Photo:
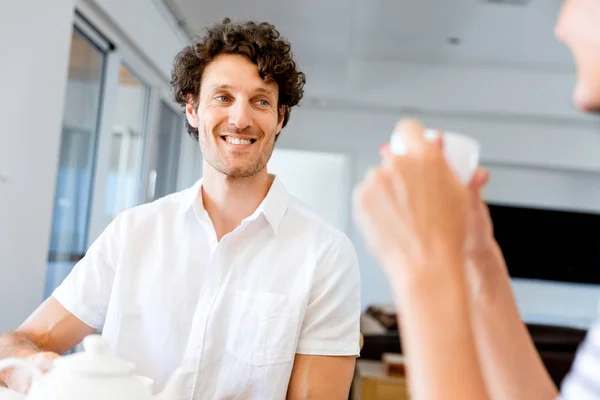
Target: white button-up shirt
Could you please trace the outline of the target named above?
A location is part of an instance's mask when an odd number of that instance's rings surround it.
[[[589,328],[584,341],[580,344],[570,370],[561,383],[561,393],[558,399],[565,400],[600,400],[600,319],[597,319]]]
[[[267,195],[256,211],[219,242],[200,196],[201,180],[191,188],[124,212],[109,225],[53,295],[64,307],[89,326],[100,330],[118,356],[135,363],[138,374],[152,377],[160,390],[176,368],[182,366],[196,371],[187,388],[187,399],[285,399],[295,354],[339,356],[355,356],[359,354],[360,289],[358,263],[353,245],[346,235],[330,226],[290,195],[276,177]]]

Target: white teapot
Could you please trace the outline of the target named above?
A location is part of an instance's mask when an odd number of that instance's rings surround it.
[[[98,333],[86,337],[83,342],[84,351],[55,359],[53,370],[44,375],[28,361],[24,359],[7,359],[0,361],[0,371],[9,368],[24,368],[30,373],[32,384],[27,395],[22,395],[5,388],[0,388],[0,400],[149,400],[181,400],[184,394],[183,390],[188,373],[180,368],[176,370],[162,392],[156,395],[152,394],[151,388],[133,375],[135,366],[110,354],[105,340]]]

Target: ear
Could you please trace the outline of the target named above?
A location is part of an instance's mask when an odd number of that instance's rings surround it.
[[[199,124],[197,111],[197,107],[194,100],[193,96],[190,94],[188,94],[186,99],[186,103],[185,110],[186,116],[189,123],[192,127],[197,128]]]

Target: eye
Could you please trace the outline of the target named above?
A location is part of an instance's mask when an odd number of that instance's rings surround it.
[[[259,100],[257,103],[258,105],[267,107],[268,106],[271,104],[268,102],[270,101],[262,99],[264,100]]]
[[[219,102],[226,102],[230,100],[228,96],[224,95],[220,95],[213,98]]]

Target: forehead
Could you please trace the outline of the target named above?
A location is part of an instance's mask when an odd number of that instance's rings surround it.
[[[254,92],[259,91],[277,94],[277,84],[274,82],[267,83],[260,77],[257,66],[244,56],[231,54],[221,54],[211,61],[205,68],[202,78],[201,91],[208,91],[220,88],[226,88],[230,90],[249,92]]]

